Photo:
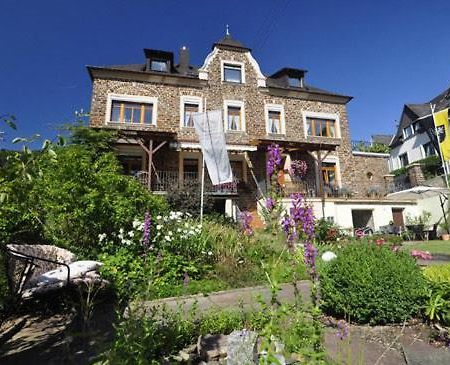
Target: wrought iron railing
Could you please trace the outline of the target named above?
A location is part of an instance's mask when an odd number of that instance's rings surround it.
[[[161,192],[166,192],[175,187],[179,187],[196,185],[200,186],[201,180],[197,172],[183,172],[183,180],[179,179],[179,175],[178,171],[158,171],[152,175],[151,188],[152,191]],[[237,186],[240,180],[235,179],[230,183],[218,185],[213,185],[208,176],[205,179],[205,192],[214,195],[222,195],[237,194]],[[135,176],[144,186],[148,187],[148,172],[142,171],[136,174]]]

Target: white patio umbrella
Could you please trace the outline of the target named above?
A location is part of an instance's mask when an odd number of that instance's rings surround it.
[[[444,207],[450,193],[450,189],[441,187],[417,186],[412,188],[388,194],[386,197],[388,199],[396,199],[413,200],[429,198],[439,196],[440,202],[444,220],[448,224],[446,213]]]
[[[450,194],[450,189],[448,188],[437,187],[423,186],[417,186],[412,188],[392,193],[386,195],[386,199],[399,199],[410,200],[423,199],[437,196],[441,196],[445,197]]]

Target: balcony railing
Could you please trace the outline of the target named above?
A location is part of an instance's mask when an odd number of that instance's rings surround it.
[[[197,172],[183,172],[183,180],[180,180],[178,171],[158,171],[152,175],[151,188],[152,191],[161,192],[166,192],[175,187],[181,188],[184,186],[200,186],[201,180]],[[213,185],[208,177],[205,177],[205,193],[213,195],[233,195],[237,194],[237,186],[240,180],[236,179],[231,183],[219,185]],[[136,174],[136,178],[145,186],[148,187],[148,172],[142,171]]]
[[[353,182],[352,186],[344,185],[339,186],[331,184],[324,184],[323,191],[326,198],[340,198],[347,199],[351,198],[358,199],[383,199],[388,194],[410,188],[411,186],[408,181],[395,181],[391,183],[362,181]],[[288,182],[282,190],[282,195],[289,197],[292,193],[299,192],[308,198],[318,198],[322,197],[322,189],[317,186],[315,182],[309,181],[299,181],[295,182]],[[259,185],[264,187],[265,181],[261,181]],[[264,188],[263,192],[267,192]]]

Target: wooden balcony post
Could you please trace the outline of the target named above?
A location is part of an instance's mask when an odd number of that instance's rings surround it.
[[[152,162],[153,152],[153,140],[151,139],[149,140],[148,155],[148,190],[151,191],[151,182],[152,168],[153,160]]]

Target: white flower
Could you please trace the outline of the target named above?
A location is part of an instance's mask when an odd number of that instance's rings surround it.
[[[330,251],[326,251],[321,257],[324,262],[328,262],[336,258],[337,257],[334,253]]]
[[[166,235],[164,238],[164,240],[168,241],[169,242],[172,240],[170,236]]]
[[[104,233],[98,235],[99,241],[100,242],[101,242],[106,238],[106,234]]]
[[[157,230],[161,230],[162,226],[161,225],[157,225],[156,228]]]
[[[132,224],[133,228],[135,229],[139,227],[140,225],[141,227],[141,224],[143,223],[138,220],[134,220]]]
[[[160,216],[159,214],[156,218],[157,220],[161,220],[162,218],[161,214]]]
[[[208,256],[212,256],[210,255],[214,254],[210,251],[208,251]]]
[[[128,236],[132,238],[133,236],[134,238],[134,231],[130,231],[129,233],[128,231]]]
[[[168,234],[170,236],[174,235],[173,234],[172,231],[169,231]]]
[[[178,228],[177,231],[179,233],[182,231],[181,228]]]
[[[122,228],[120,228],[119,233],[123,235],[124,231],[124,229]]]

